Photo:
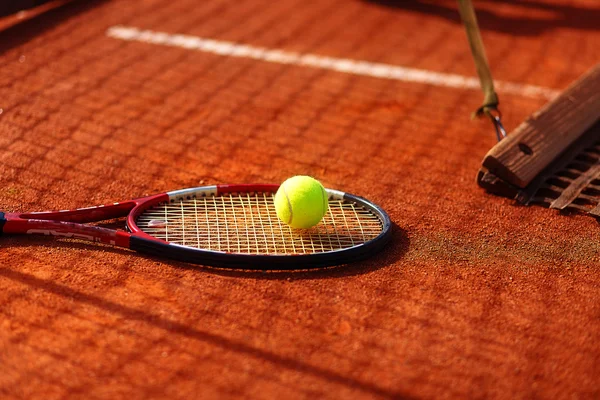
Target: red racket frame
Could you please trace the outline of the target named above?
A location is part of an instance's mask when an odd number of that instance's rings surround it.
[[[144,233],[136,224],[137,217],[145,210],[159,203],[215,194],[234,193],[275,193],[280,185],[264,184],[246,184],[242,185],[221,185],[184,189],[121,202],[92,207],[70,210],[22,213],[0,213],[0,234],[39,234],[87,240],[131,249],[142,252],[194,263],[226,267],[236,267],[252,269],[289,269],[331,265],[354,261],[381,249],[391,238],[391,222],[386,213],[379,207],[360,197],[329,189],[327,191],[331,196],[361,204],[369,209],[381,219],[383,226],[381,234],[368,242],[350,248],[322,253],[291,255],[234,254],[202,249],[190,248],[167,242]],[[84,223],[103,221],[125,217],[129,232],[121,229],[114,230]]]

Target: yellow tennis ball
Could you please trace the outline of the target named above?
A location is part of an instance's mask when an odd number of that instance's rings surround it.
[[[293,228],[309,228],[319,223],[327,211],[328,207],[328,196],[324,188],[318,180],[308,176],[295,176],[283,182],[277,192],[274,199],[277,215],[280,220]]]

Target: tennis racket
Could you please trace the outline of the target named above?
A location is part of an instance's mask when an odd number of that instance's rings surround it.
[[[302,269],[343,264],[366,257],[382,249],[391,237],[391,223],[387,214],[379,207],[363,198],[327,188],[330,208],[321,222],[310,229],[295,230],[280,222],[276,214],[273,197],[279,185],[219,185],[184,189],[106,205],[72,210],[24,213],[0,213],[0,234],[42,234],[102,243],[186,262],[228,268],[259,269]],[[86,223],[102,221],[126,217],[126,230],[114,230]]]

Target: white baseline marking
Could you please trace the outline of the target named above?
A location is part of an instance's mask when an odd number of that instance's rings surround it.
[[[440,86],[465,89],[480,89],[480,84],[477,78],[404,67],[387,64],[299,53],[253,46],[180,34],[172,34],[123,26],[115,26],[108,29],[106,34],[110,37],[128,41],[136,41],[195,50],[226,56],[248,58],[282,64],[291,64],[325,69],[358,75]],[[553,89],[532,85],[495,81],[495,86],[498,91],[526,97],[540,98],[550,100],[556,97],[559,92]]]

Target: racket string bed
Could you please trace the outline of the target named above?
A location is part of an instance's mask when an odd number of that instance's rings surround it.
[[[382,231],[382,221],[371,211],[344,200],[330,200],[328,213],[317,226],[304,230],[295,230],[281,223],[276,214],[272,193],[237,193],[178,200],[174,202],[162,203],[149,208],[138,217],[136,222],[138,227],[147,234],[174,244],[222,252],[246,254],[310,254],[347,249],[366,242],[377,237]]]

